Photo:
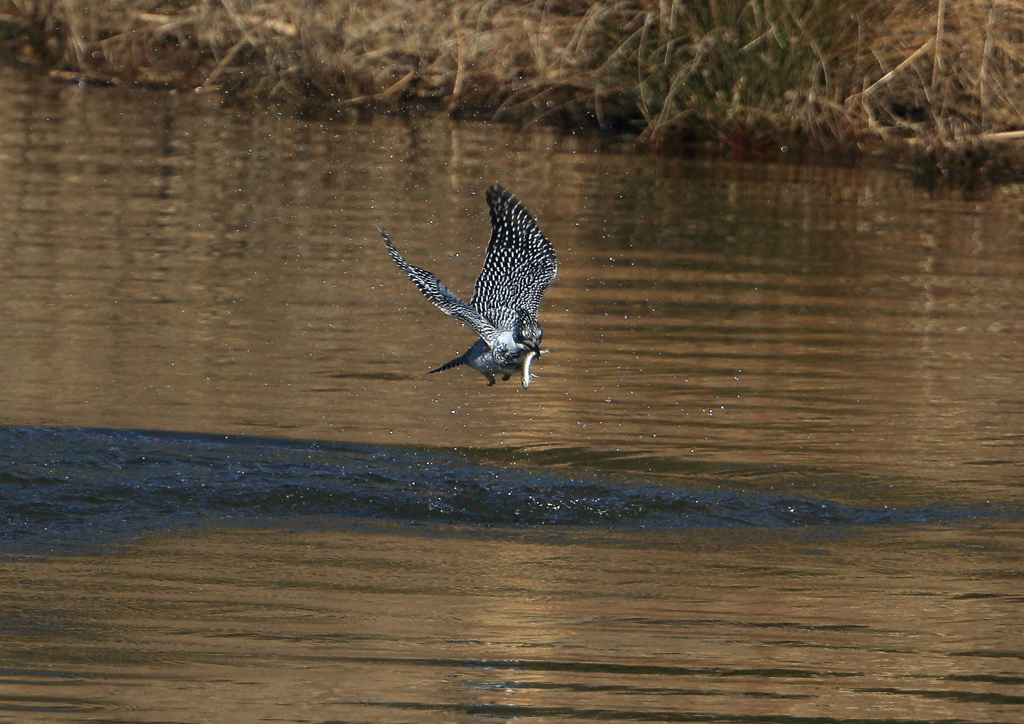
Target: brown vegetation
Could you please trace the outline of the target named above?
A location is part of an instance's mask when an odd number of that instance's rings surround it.
[[[802,140],[825,146],[875,139],[909,146],[930,157],[988,158],[991,144],[1024,142],[1024,0],[582,0],[105,0],[0,0],[0,40],[23,62],[47,64],[68,79],[215,89],[328,108],[425,105],[461,115],[584,123],[634,132],[645,142],[708,140],[745,147]]]

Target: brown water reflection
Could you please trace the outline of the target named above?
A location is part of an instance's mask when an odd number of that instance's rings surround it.
[[[1009,494],[1002,485],[1019,477],[1022,458],[1022,198],[1024,186],[1003,187],[980,200],[929,196],[892,171],[666,158],[600,152],[595,141],[477,124],[380,119],[369,125],[305,122],[266,113],[218,112],[203,98],[59,87],[7,74],[0,200],[0,266],[2,422],[216,431],[453,447],[613,452],[688,462],[854,466],[941,481],[970,481],[982,496]],[[473,373],[424,374],[465,347],[473,335],[426,304],[389,261],[371,227],[383,224],[409,256],[466,294],[472,286],[488,231],[481,189],[496,179],[513,189],[538,217],[560,253],[559,278],[545,299],[542,321],[552,349],[528,394],[509,384],[487,389]]]
[[[217,107],[207,97],[64,87],[0,69],[0,424],[150,428],[473,449],[492,460],[645,471],[644,479],[712,468],[717,485],[812,490],[811,499],[940,509],[951,498],[1021,504],[1024,186],[1003,187],[977,199],[927,194],[890,170],[642,156],[551,132],[442,121],[311,122]],[[1012,518],[956,527],[876,527],[838,532],[779,530],[449,529],[439,525],[331,529],[331,521],[297,521],[295,528],[184,530],[100,553],[0,558],[0,719],[15,721],[685,721],[1017,721],[1023,700],[1020,524]],[[559,278],[547,293],[541,319],[551,348],[528,392],[511,383],[488,388],[475,372],[424,373],[467,347],[471,334],[430,307],[392,265],[372,227],[384,225],[408,256],[466,294],[479,266],[487,233],[483,188],[496,180],[512,188],[538,217],[560,254]]]
[[[0,705],[18,721],[139,721],[239,722],[264,721],[750,721],[1016,721],[1021,707],[1022,596],[1013,588],[1022,557],[1020,531],[992,527],[966,530],[882,531],[836,536],[730,532],[519,534],[449,530],[441,534],[382,528],[343,531],[225,530],[150,539],[116,554],[7,561],[0,570],[10,632],[0,658]]]

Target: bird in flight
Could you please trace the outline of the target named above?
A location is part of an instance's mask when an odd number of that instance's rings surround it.
[[[516,372],[520,372],[523,387],[528,388],[531,380],[530,368],[534,359],[539,358],[542,331],[536,319],[542,295],[556,276],[557,262],[553,247],[524,207],[513,195],[498,185],[492,185],[486,192],[492,228],[482,268],[468,304],[453,293],[430,272],[408,263],[395,248],[387,234],[378,227],[392,259],[428,299],[444,313],[469,325],[480,338],[463,354],[431,372],[438,372],[466,364],[481,372],[492,386],[498,374],[506,381]]]

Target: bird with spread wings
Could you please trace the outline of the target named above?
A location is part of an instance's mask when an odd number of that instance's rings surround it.
[[[506,381],[516,372],[521,373],[522,387],[527,388],[531,380],[530,368],[534,359],[539,358],[542,333],[537,317],[542,296],[556,276],[557,264],[554,248],[522,204],[510,193],[497,184],[486,191],[492,229],[482,268],[468,304],[453,293],[431,272],[408,263],[395,248],[387,234],[379,228],[390,256],[426,297],[444,313],[469,325],[480,338],[463,354],[431,372],[438,372],[466,364],[481,372],[492,386],[498,374]]]

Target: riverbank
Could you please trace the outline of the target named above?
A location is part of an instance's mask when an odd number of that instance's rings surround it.
[[[414,0],[258,1],[125,0],[118,3],[90,4],[80,0],[0,0],[0,43],[11,61],[36,66],[63,80],[201,90],[237,98],[261,97],[307,112],[338,112],[348,109],[421,107],[461,117],[599,127],[655,146],[700,143],[749,151],[786,143],[826,149],[888,149],[947,172],[976,170],[1013,173],[1024,141],[1024,86],[1015,80],[1024,72],[1024,0],[845,0],[709,0],[698,5],[667,0],[560,0],[524,3],[501,0],[447,0],[425,4]]]

